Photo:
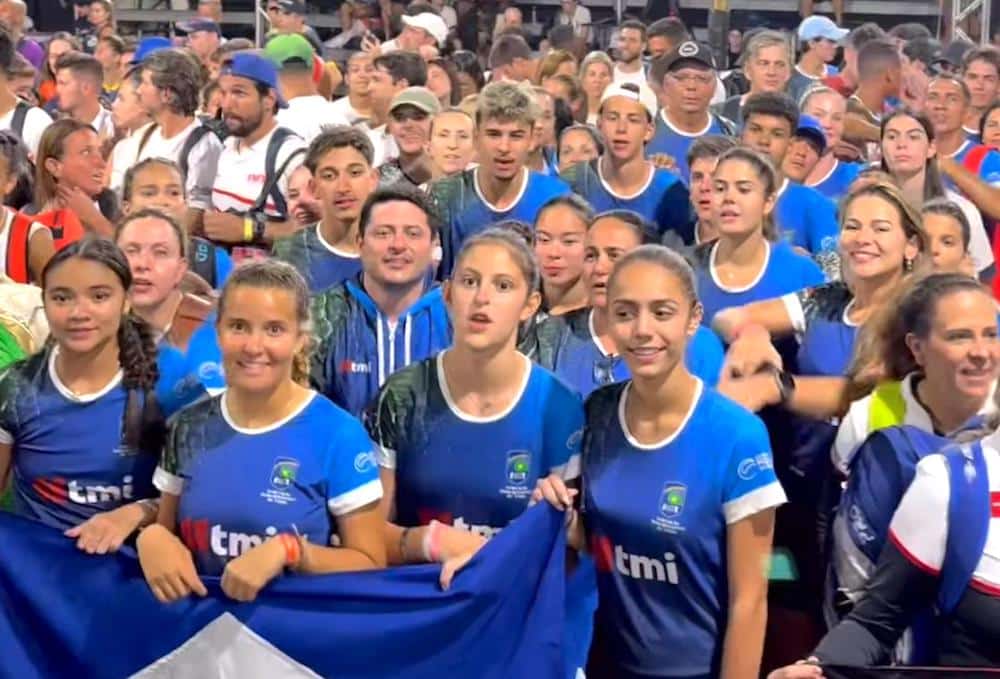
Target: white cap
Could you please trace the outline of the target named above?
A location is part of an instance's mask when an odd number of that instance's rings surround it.
[[[599,108],[603,106],[605,102],[614,97],[623,97],[640,103],[647,111],[651,119],[655,119],[658,108],[658,102],[655,94],[647,85],[631,83],[613,83],[606,87],[601,99]]]
[[[425,31],[435,39],[439,46],[444,44],[448,35],[448,27],[442,18],[436,14],[429,12],[425,12],[412,16],[404,15],[401,20],[405,25],[420,29]]]

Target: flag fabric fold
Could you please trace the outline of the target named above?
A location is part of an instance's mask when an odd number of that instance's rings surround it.
[[[0,514],[0,678],[24,679],[71,676],[115,679],[123,677],[290,678],[318,676],[344,679],[381,677],[442,678],[562,677],[562,653],[565,538],[561,514],[544,505],[530,510],[490,541],[456,578],[449,592],[442,592],[438,584],[439,566],[432,565],[323,576],[288,576],[277,579],[248,605],[231,601],[220,591],[218,578],[204,578],[210,595],[163,605],[152,598],[133,553],[87,556],[58,532],[15,516]]]

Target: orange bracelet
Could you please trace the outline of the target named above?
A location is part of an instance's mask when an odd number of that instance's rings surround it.
[[[285,551],[285,566],[294,569],[300,563],[301,557],[301,546],[299,541],[295,535],[284,533],[278,536]]]

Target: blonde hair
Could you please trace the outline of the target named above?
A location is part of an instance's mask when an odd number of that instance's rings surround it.
[[[567,63],[572,63],[576,71],[577,59],[569,51],[561,49],[555,49],[548,52],[542,59],[539,65],[535,80],[536,85],[542,84],[544,80],[554,75],[562,64]]]

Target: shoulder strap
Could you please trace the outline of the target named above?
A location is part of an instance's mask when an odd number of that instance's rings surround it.
[[[187,178],[189,167],[189,156],[194,147],[212,130],[203,124],[201,124],[190,133],[179,151],[178,160],[178,164],[182,173],[182,177]]]
[[[990,147],[983,145],[975,145],[964,158],[962,163],[965,168],[978,176],[983,162],[991,150]]]
[[[905,418],[906,410],[906,404],[902,394],[902,383],[896,380],[879,383],[871,395],[868,417],[868,427],[871,432],[902,424]]]
[[[971,580],[985,547],[991,513],[988,473],[981,443],[976,443],[948,447],[944,452],[948,466],[950,489],[948,512],[948,532],[940,576],[940,585],[938,595],[938,610],[946,615],[954,610],[962,598]]]
[[[27,102],[19,100],[15,107],[12,119],[11,129],[14,134],[23,139],[23,132],[26,120],[27,114],[31,107]]]
[[[154,123],[149,125],[143,134],[137,147],[135,159],[136,159],[137,163],[142,152],[152,135],[158,128],[158,124]]]
[[[724,134],[728,136],[735,136],[736,132],[736,124],[729,119],[717,113],[712,113],[713,118],[717,121],[719,125],[722,129]]]
[[[263,212],[269,197],[274,203],[276,212],[283,217],[287,217],[287,203],[278,186],[280,179],[293,159],[306,152],[304,148],[298,149],[291,153],[279,169],[276,168],[278,154],[285,141],[291,136],[295,136],[293,132],[283,127],[278,127],[273,134],[268,144],[265,160],[265,170],[266,180],[259,196],[250,212]]]
[[[218,286],[216,263],[216,245],[203,238],[193,236],[190,240],[189,257],[189,264],[190,270],[197,274],[213,288]]]
[[[31,227],[33,223],[29,217],[20,213],[14,213],[10,220],[6,260],[6,275],[16,282],[27,284],[31,282],[30,278],[28,256],[28,245]]]

